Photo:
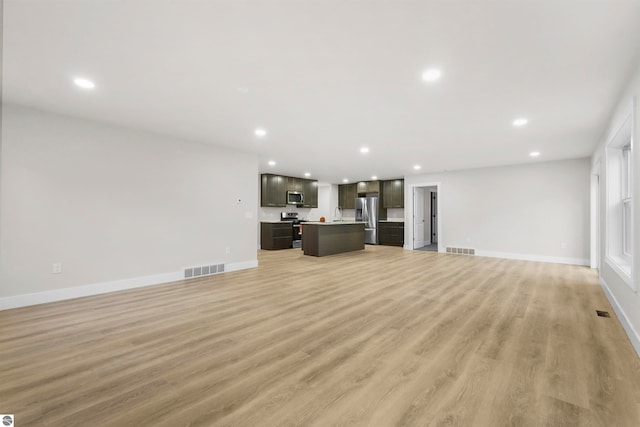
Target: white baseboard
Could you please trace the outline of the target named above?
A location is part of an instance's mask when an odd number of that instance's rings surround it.
[[[489,251],[480,250],[476,250],[474,255],[478,256],[522,260],[535,261],[564,264],[588,266],[590,261],[589,259],[574,258],[568,257],[560,257],[540,255],[525,254],[509,253]]]
[[[600,276],[600,284],[606,296],[613,308],[638,356],[640,358],[640,335],[633,327],[626,314],[623,310],[604,279]]]
[[[589,266],[590,259],[585,259],[565,257],[559,257],[539,255],[510,253],[490,251],[476,250],[474,255],[479,256],[498,258],[534,261],[565,264]],[[446,246],[440,246],[438,250],[439,253],[446,253]],[[413,250],[410,245],[405,244],[403,249]]]
[[[152,275],[120,280],[59,289],[34,293],[11,296],[0,298],[0,311],[10,309],[47,303],[114,292],[124,290],[163,284],[184,279],[183,271]],[[253,260],[241,262],[225,264],[225,272],[236,271],[246,269],[258,267],[258,260]]]
[[[233,263],[225,264],[225,271],[228,272],[254,268],[258,267],[258,260],[252,260],[250,261],[246,261]]]

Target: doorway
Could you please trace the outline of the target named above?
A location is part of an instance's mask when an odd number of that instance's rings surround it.
[[[434,186],[429,192],[430,196],[429,210],[430,230],[431,233],[429,245],[431,248],[431,250],[437,251],[437,244],[438,240],[437,229],[438,220],[437,215],[437,190]]]
[[[413,187],[413,237],[413,245],[412,249],[417,250],[434,251],[438,251],[439,229],[438,185],[425,185]]]

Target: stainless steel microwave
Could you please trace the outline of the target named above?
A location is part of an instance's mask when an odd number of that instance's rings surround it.
[[[302,192],[292,191],[287,191],[287,204],[299,205],[304,203],[304,196]]]

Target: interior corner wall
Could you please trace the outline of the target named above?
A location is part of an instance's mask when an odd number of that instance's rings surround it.
[[[531,163],[519,165],[447,172],[405,177],[405,213],[405,247],[410,248],[413,237],[413,227],[411,215],[413,208],[412,188],[416,186],[427,186],[438,183],[439,224],[441,232],[438,236],[439,250],[443,252],[446,247],[471,248],[476,249],[476,255],[535,260],[585,265],[589,264],[589,231],[590,163],[588,158],[580,159]]]
[[[110,283],[125,283],[147,277],[178,277],[184,267],[220,263],[241,268],[258,265],[255,243],[258,193],[255,183],[258,175],[257,156],[209,145],[185,141],[13,105],[5,105],[3,112],[0,207],[0,301],[4,298],[100,284],[108,291]],[[53,274],[52,263],[62,263],[62,274]]]
[[[639,130],[640,124],[640,63],[637,67],[622,94],[600,142],[592,157],[592,165],[600,164],[600,202],[599,211],[601,220],[600,229],[600,273],[601,283],[606,293],[638,354],[640,356],[640,282],[640,218],[640,155],[639,142],[640,134]],[[607,235],[606,212],[607,168],[605,156],[605,147],[622,123],[629,112],[634,96],[636,100],[635,132],[633,136],[634,146],[632,152],[635,172],[634,187],[632,198],[634,205],[635,213],[632,219],[633,238],[634,242],[632,265],[636,290],[631,289],[625,282],[605,260]]]

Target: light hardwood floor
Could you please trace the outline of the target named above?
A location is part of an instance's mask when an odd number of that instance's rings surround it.
[[[0,413],[15,413],[17,426],[287,426],[300,425],[411,426],[440,425],[475,426],[640,426],[640,363],[598,283],[596,272],[584,267],[453,255],[368,246],[365,251],[320,258],[302,256],[300,249],[259,253],[260,268],[191,281],[0,312]],[[596,317],[595,309],[610,311],[612,318]]]

